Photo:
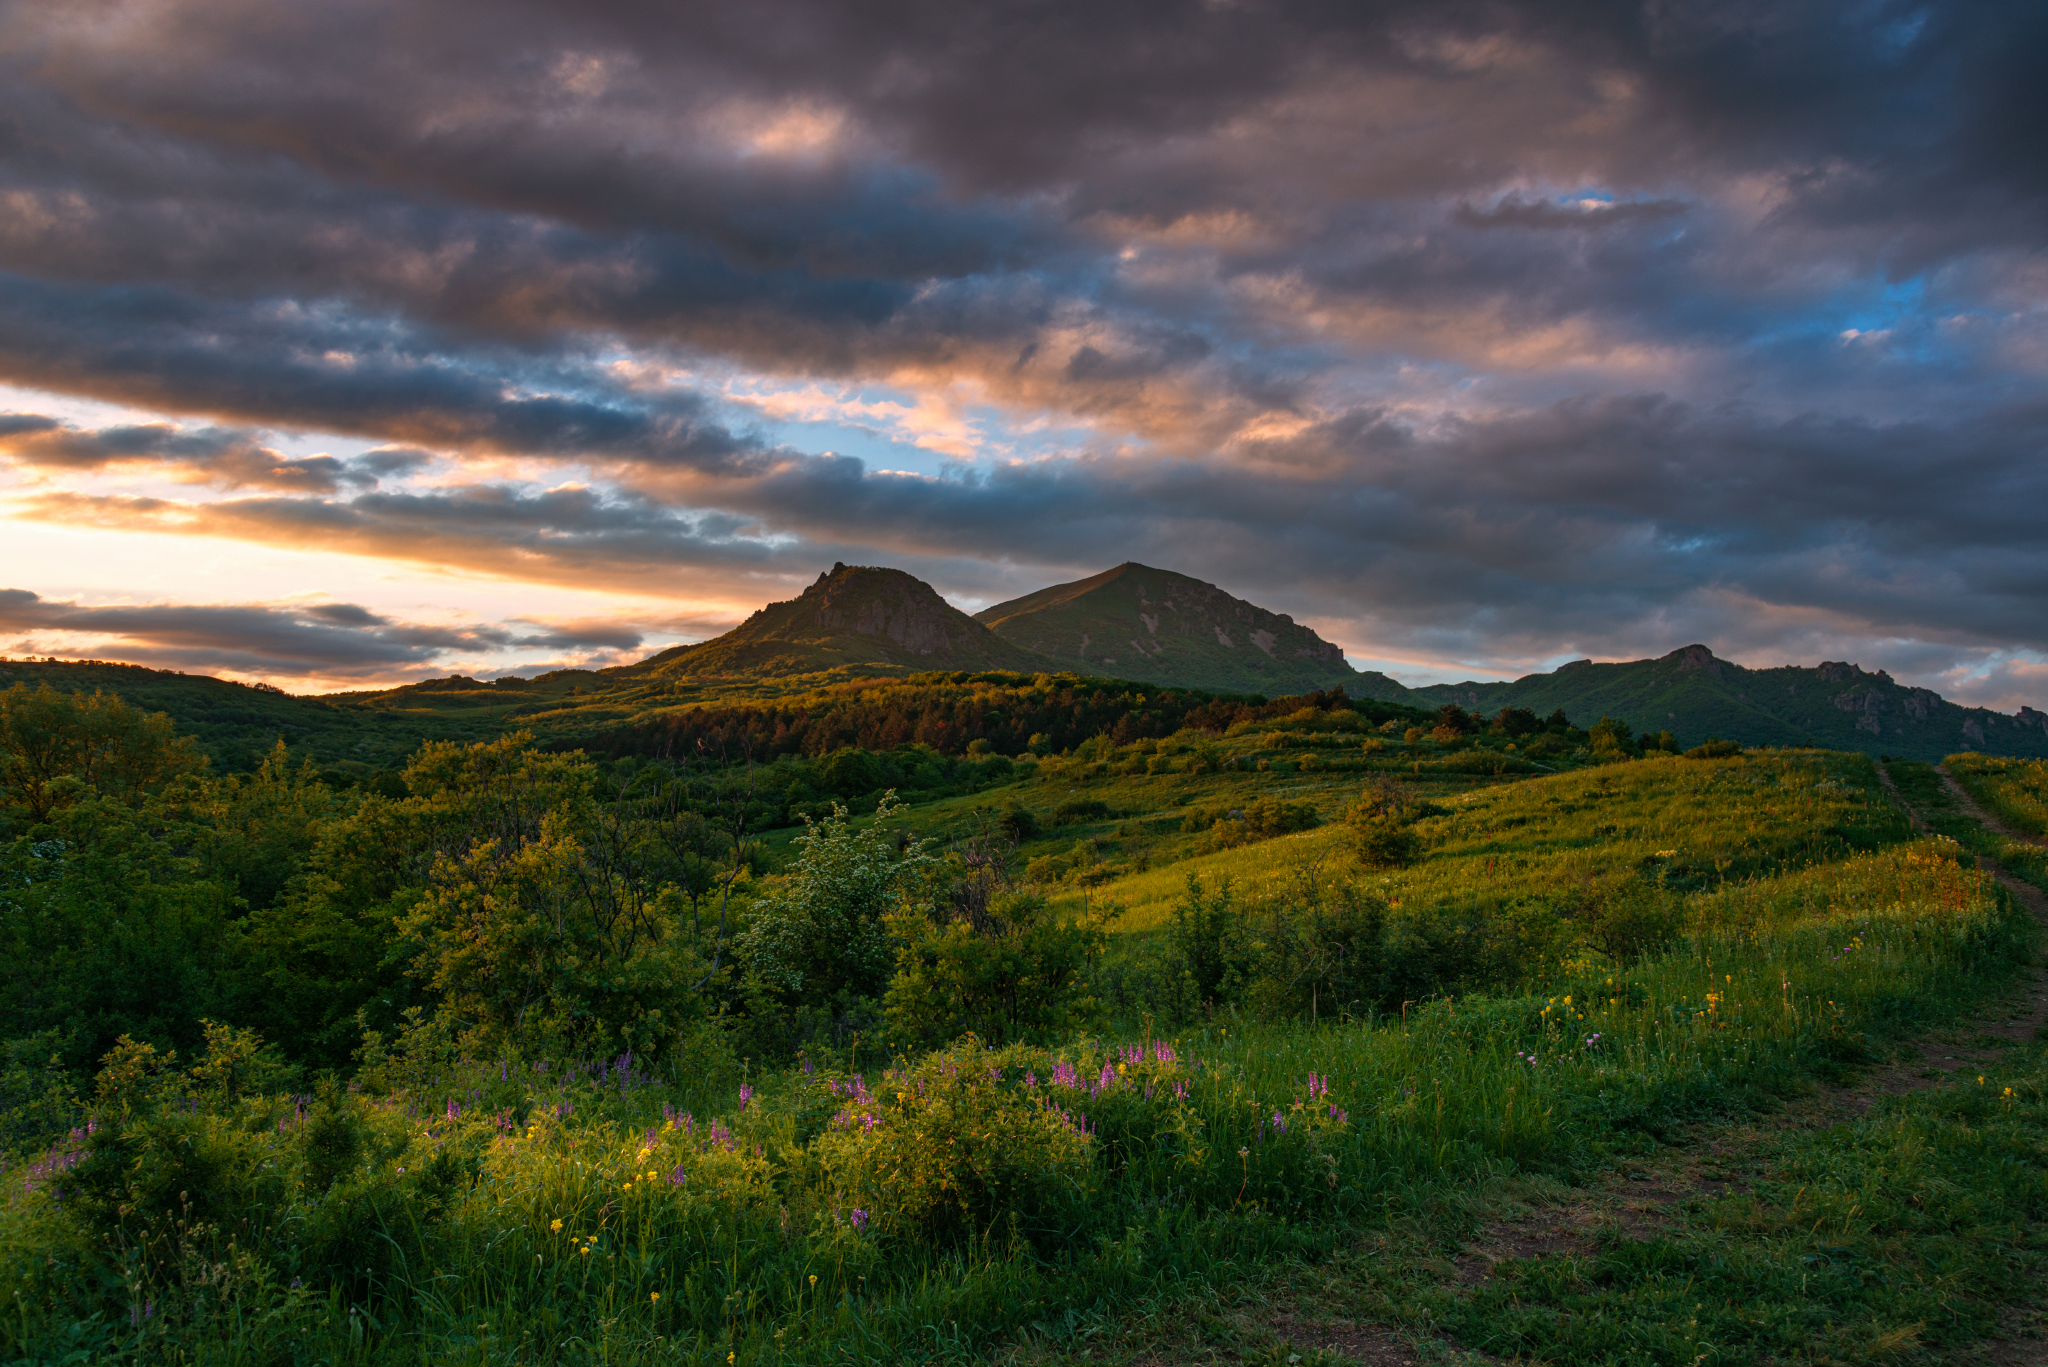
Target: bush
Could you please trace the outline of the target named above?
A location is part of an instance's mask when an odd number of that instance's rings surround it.
[[[1062,803],[1055,808],[1053,814],[1055,824],[1079,824],[1108,819],[1111,815],[1110,808],[1103,801],[1090,799],[1077,799]]]
[[[1636,879],[1606,893],[1584,910],[1587,943],[1625,967],[1663,951],[1677,938],[1684,921],[1683,902],[1655,884]]]
[[[1355,837],[1353,847],[1360,864],[1369,869],[1402,867],[1413,862],[1421,853],[1421,840],[1409,825],[1392,816],[1378,816],[1354,822]]]
[[[1366,788],[1360,801],[1345,814],[1354,831],[1353,849],[1360,863],[1368,869],[1400,867],[1415,861],[1421,850],[1421,840],[1412,827],[1424,810],[1396,785],[1383,779]]]
[[[1014,843],[1024,843],[1038,834],[1040,828],[1036,814],[1017,799],[1013,797],[1006,801],[997,820],[998,827],[1005,836]]]
[[[1053,1233],[1072,1204],[1083,1199],[1091,1145],[1081,1126],[1025,1081],[1032,1065],[1044,1060],[1026,1050],[994,1051],[970,1039],[952,1050],[927,1056],[914,1066],[890,1072],[878,1094],[859,1083],[824,1083],[843,1102],[814,1146],[837,1205],[861,1213],[876,1235],[951,1243],[998,1227],[1010,1216],[1018,1233]]]
[[[1709,737],[1705,742],[1684,752],[1684,758],[1695,760],[1717,759],[1737,756],[1741,754],[1742,748],[1739,743]]]
[[[900,942],[897,971],[884,998],[889,1021],[901,1039],[941,1045],[969,1032],[996,1043],[1052,1040],[1085,1024],[1095,1005],[1084,989],[1087,972],[1102,951],[1105,936],[1097,923],[1060,920],[1043,896],[1012,891],[995,897],[980,927],[961,917],[942,924],[929,916],[909,911],[892,918],[890,925]]]
[[[1228,877],[1222,879],[1211,893],[1196,874],[1187,877],[1183,898],[1172,908],[1166,939],[1180,990],[1188,997],[1185,1004],[1197,1010],[1236,1000],[1247,978],[1251,951],[1244,939],[1240,916]]]

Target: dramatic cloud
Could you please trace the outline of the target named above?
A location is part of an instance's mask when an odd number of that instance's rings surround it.
[[[1222,581],[1415,676],[1517,671],[1571,654],[1634,657],[1700,639],[1748,661],[1846,656],[1983,702],[2036,702],[2048,649],[2048,547],[2038,529],[2048,430],[2048,15],[2016,5],[1105,4],[677,6],[366,0],[283,9],[249,0],[121,0],[0,14],[0,382],[54,398],[0,419],[7,515],[64,528],[228,538],[500,579],[671,597],[705,630],[837,559],[900,564],[975,602],[1136,557]],[[299,625],[389,644],[392,630],[300,615]],[[117,407],[118,421],[70,417],[57,399]]]
[[[260,675],[330,679],[440,673],[442,661],[509,650],[632,651],[644,642],[641,632],[619,623],[508,624],[454,628],[393,621],[354,604],[334,603],[301,606],[160,604],[92,606],[46,600],[27,590],[0,589],[0,630],[47,644],[14,646],[17,654],[51,651],[50,640],[66,641],[65,655],[87,657],[104,653],[147,664]],[[79,638],[106,642],[95,650],[69,648]]]

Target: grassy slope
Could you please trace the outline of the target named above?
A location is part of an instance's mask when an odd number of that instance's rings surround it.
[[[1923,843],[1835,859],[1844,831],[1904,837],[1861,760],[1772,755],[1716,765],[1647,762],[1473,793],[1437,821],[1437,846],[1409,879],[1433,896],[1482,892],[1518,856],[1527,876],[1623,873],[1680,821],[1695,848],[1743,876],[1695,899],[1693,937],[1609,999],[1596,969],[1577,991],[1420,1006],[1402,1028],[1215,1027],[1187,1035],[1155,1091],[1095,1103],[1105,1146],[1067,1245],[979,1247],[963,1256],[850,1231],[795,1135],[816,1088],[797,1074],[758,1078],[754,1105],[725,1119],[762,1157],[760,1173],[670,1129],[643,1140],[663,1101],[717,1107],[717,1083],[615,1090],[563,1083],[574,1117],[483,1144],[477,1187],[427,1226],[391,1231],[417,1253],[366,1294],[382,1328],[363,1335],[345,1300],[275,1288],[270,1308],[199,1340],[252,1358],[344,1356],[353,1361],[669,1361],[678,1352],[733,1362],[955,1359],[1022,1339],[1030,1356],[1066,1356],[1121,1307],[1177,1306],[1206,1286],[1297,1307],[1312,1288],[1410,1336],[1552,1361],[1689,1364],[1778,1360],[1882,1361],[1915,1341],[1958,1354],[2042,1293],[2036,1220],[2048,1215],[2048,1104],[2037,1050],[1989,1071],[1985,1089],[1954,1088],[1815,1135],[1774,1141],[1743,1190],[1687,1208],[1677,1227],[1600,1226],[1540,1250],[1512,1247],[1484,1280],[1461,1278],[1443,1256],[1484,1226],[1487,1202],[1504,1203],[1665,1163],[1656,1139],[1714,1118],[1739,1128],[1912,1030],[1943,1022],[2008,981],[2020,931],[1990,880]],[[56,1309],[75,1282],[56,1207],[17,1194],[0,1223],[4,1276],[26,1311],[0,1325],[0,1349],[41,1353],[64,1342],[110,1361],[130,1342],[136,1361],[167,1356],[154,1328],[69,1326]],[[403,1172],[466,1133],[453,1120],[425,1135],[405,1112],[439,1116],[441,1091],[457,1090],[485,1128],[504,1088],[492,1066],[389,1103],[388,1202],[400,1199]],[[1176,1314],[1126,1328],[1111,1350],[1141,1356],[1174,1339],[1249,1349],[1304,1334],[1304,1320],[1270,1316],[1234,1343],[1232,1323]],[[690,1179],[620,1196],[624,1183],[674,1165]],[[1331,1079],[1332,1094],[1301,1110],[1309,1073]],[[319,1198],[277,1215],[321,1229]],[[172,1296],[174,1287],[143,1267],[136,1295]],[[238,1131],[264,1137],[276,1128],[258,1103]],[[860,1200],[910,1199],[902,1180]],[[1270,1134],[1269,1111],[1294,1117],[1287,1137]],[[910,1120],[884,1103],[881,1134]]]

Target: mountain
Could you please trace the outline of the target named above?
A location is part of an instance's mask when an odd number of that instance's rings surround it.
[[[947,603],[932,587],[909,574],[892,568],[835,566],[794,599],[765,606],[732,631],[710,641],[671,648],[635,665],[607,674],[677,676],[762,676],[812,674],[848,665],[885,668],[1038,671],[1046,664]]]
[[[2048,757],[2048,715],[2024,706],[2016,716],[1954,704],[1928,689],[1898,685],[1885,671],[1869,672],[1848,663],[1749,669],[1715,657],[1706,646],[1695,644],[1656,659],[1598,665],[1584,660],[1510,682],[1437,685],[1411,690],[1393,700],[1431,707],[1451,703],[1490,714],[1506,706],[1526,707],[1542,715],[1561,708],[1577,726],[1590,725],[1604,715],[1625,721],[1638,732],[1669,730],[1688,748],[1712,735],[1753,744],[1815,744],[1829,748],[1932,761],[1965,749],[2016,757]]]
[[[1155,683],[1214,691],[1285,696],[1342,685],[1355,697],[1380,697],[1383,688],[1402,692],[1401,686],[1376,674],[1359,674],[1346,663],[1340,649],[1284,614],[1272,613],[1189,576],[1128,562],[1091,578],[1047,588],[974,614],[998,636],[1038,656],[1067,667]]]

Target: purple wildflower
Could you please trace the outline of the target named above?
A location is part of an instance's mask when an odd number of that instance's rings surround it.
[[[851,1222],[853,1227],[857,1232],[865,1230],[868,1222],[868,1212],[864,1209],[856,1209],[851,1212]]]
[[[743,1083],[739,1090],[739,1109],[743,1111],[748,1107],[754,1096],[754,1089],[749,1085]]]

